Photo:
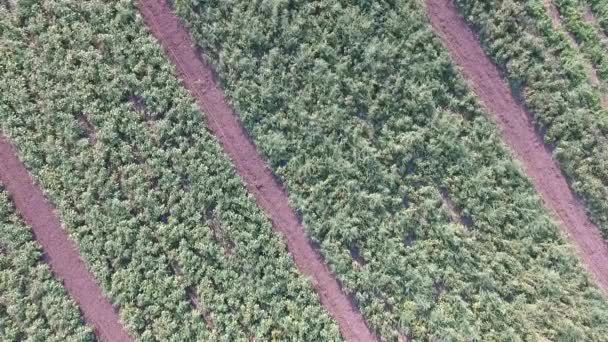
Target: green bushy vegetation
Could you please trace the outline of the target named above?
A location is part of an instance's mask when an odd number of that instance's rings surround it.
[[[84,325],[81,315],[75,303],[71,300],[60,282],[54,278],[48,265],[41,261],[42,255],[40,247],[33,239],[32,233],[15,213],[12,205],[0,183],[0,341],[93,341],[94,337],[90,328]]]
[[[602,340],[608,331],[608,307],[605,300],[592,285],[523,174],[497,137],[497,131],[454,69],[426,19],[422,1],[255,1],[175,0],[174,5],[220,76],[230,100],[261,151],[288,188],[293,206],[301,211],[308,234],[316,241],[347,292],[353,295],[371,327],[385,340],[395,340],[406,334],[418,340],[537,340]],[[460,212],[462,224],[453,218],[444,196],[449,196]]]
[[[586,2],[590,7],[590,8],[596,17],[599,25],[603,30],[604,34],[608,35],[608,2],[601,0],[586,0]]]
[[[340,340],[337,326],[323,309],[309,283],[297,271],[281,239],[273,231],[270,223],[246,191],[218,144],[207,131],[201,114],[177,80],[160,47],[146,31],[131,1],[73,0],[21,1],[17,9],[0,14],[0,129],[18,148],[21,157],[57,208],[68,231],[111,301],[120,308],[120,315],[131,335],[140,341],[195,341],[296,340],[325,341]]]
[[[457,0],[466,20],[477,29],[480,40],[495,63],[502,68],[516,93],[521,94],[539,127],[544,133],[545,142],[554,148],[553,155],[572,182],[572,187],[586,202],[590,215],[606,235],[608,231],[608,175],[608,112],[601,104],[600,90],[589,86],[588,76],[580,62],[580,56],[576,57],[564,34],[554,31],[541,0],[529,1],[491,1]]]
[[[595,28],[593,24],[586,21],[585,17],[585,5],[579,0],[552,0],[561,14],[566,29],[573,34],[585,56],[591,61],[596,68],[600,77],[604,82],[608,81],[608,51],[605,46],[600,37],[600,32]]]

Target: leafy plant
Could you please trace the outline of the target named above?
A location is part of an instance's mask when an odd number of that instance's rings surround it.
[[[86,326],[76,305],[68,295],[60,282],[54,278],[48,266],[41,260],[42,252],[39,246],[33,239],[32,233],[15,213],[12,204],[0,183],[0,341],[19,341],[23,340],[34,341],[42,340],[47,341],[94,341],[94,336],[91,329]]]
[[[421,1],[199,1],[175,0],[175,9],[192,30],[192,34],[220,76],[229,97],[257,145],[288,188],[292,204],[302,213],[307,232],[318,244],[343,285],[355,299],[373,329],[385,340],[397,340],[407,335],[415,339],[476,340],[560,339],[565,338],[601,340],[608,326],[605,300],[593,287],[522,172],[497,137],[497,131],[450,62],[446,52],[432,32]],[[469,227],[453,220],[444,193],[471,223]]]
[[[0,18],[2,34],[0,54],[0,129],[18,148],[20,155],[58,210],[67,230],[76,242],[89,267],[115,305],[132,336],[141,341],[218,341],[267,340],[279,336],[285,339],[320,341],[340,340],[337,326],[321,306],[308,280],[299,274],[280,237],[273,232],[271,224],[248,194],[218,144],[206,129],[203,117],[176,78],[160,47],[151,37],[130,1],[20,1],[14,20]]]
[[[608,204],[605,200],[608,194],[608,113],[601,105],[600,89],[590,87],[588,77],[580,63],[580,56],[570,48],[565,35],[554,30],[541,0],[523,2],[519,1],[479,1],[457,0],[467,21],[477,28],[480,39],[488,53],[503,70],[511,83],[520,93],[544,136],[545,142],[554,148],[554,156],[572,183],[572,189],[585,200],[591,218],[600,226],[604,235],[608,234]]]

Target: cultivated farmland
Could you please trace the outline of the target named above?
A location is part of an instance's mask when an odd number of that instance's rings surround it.
[[[33,241],[32,234],[15,212],[13,206],[0,183],[0,336],[3,341],[37,340],[52,341],[93,341],[93,335],[91,329],[85,326],[76,305],[67,295],[60,282],[54,279],[49,268],[42,260],[42,252],[37,243]]]
[[[427,336],[491,338],[494,331],[509,332],[516,336],[561,336],[575,330],[591,337],[603,323],[585,329],[580,322],[558,323],[536,310],[554,301],[537,288],[530,293],[519,286],[535,278],[534,282],[548,284],[552,275],[562,279],[560,287],[587,283],[583,278],[564,280],[577,272],[548,267],[547,261],[558,249],[561,266],[572,256],[522,174],[497,138],[496,130],[456,72],[428,23],[423,5],[406,1],[354,5],[331,1],[261,4],[175,1],[175,5],[225,84],[226,91],[257,145],[286,184],[295,207],[302,212],[307,231],[320,246],[347,291],[353,294],[371,326],[386,340],[404,333],[419,338]],[[453,220],[444,193],[459,210],[460,221]]]
[[[3,46],[0,70],[2,99],[0,114],[1,129],[17,147],[22,158],[60,213],[65,225],[107,295],[118,308],[128,330],[137,340],[234,340],[252,338],[260,340],[304,336],[313,340],[337,340],[339,335],[336,326],[322,309],[309,284],[298,274],[279,237],[273,234],[270,223],[247,194],[231,166],[205,128],[202,117],[172,74],[172,70],[136,15],[136,10],[130,2],[46,1],[22,5],[14,17],[3,16]]]
[[[130,338],[139,341],[276,341],[577,340],[601,341],[608,335],[607,248],[601,234],[608,226],[605,90],[608,81],[603,38],[607,11],[601,2],[578,0],[492,1],[444,0],[345,1],[87,0],[20,0],[0,3],[0,138],[8,141],[50,203],[97,283]],[[45,267],[54,262],[34,254],[29,259],[46,270],[45,278],[71,309],[63,330],[27,325],[32,334],[58,339],[71,332],[81,339],[109,339],[85,325],[69,296],[78,297],[61,289],[61,274]],[[0,277],[0,315],[10,302],[28,295],[10,292]],[[6,329],[4,316],[0,316],[0,340],[20,340],[16,328]],[[0,222],[18,222],[11,209],[0,210]],[[532,115],[547,144],[548,152],[527,115]],[[76,300],[88,324],[86,305]],[[461,10],[477,37],[456,12]],[[0,192],[0,205],[12,206]]]
[[[595,19],[605,35],[608,36],[608,3],[602,0],[587,0],[585,1],[588,5],[591,12],[586,12],[595,17]]]
[[[503,70],[508,78],[514,91],[528,106],[540,131],[544,133],[544,139],[565,174],[571,178],[572,188],[585,199],[591,216],[606,235],[608,231],[608,135],[608,103],[601,100],[606,98],[606,82],[608,78],[605,59],[608,52],[608,46],[602,43],[597,30],[588,22],[583,20],[583,1],[554,0],[550,5],[555,7],[564,24],[561,29],[554,26],[542,0],[528,1],[492,1],[483,3],[479,1],[457,0],[465,17],[479,32],[479,36],[488,53]],[[592,63],[602,83],[593,85],[584,64]],[[580,50],[573,47],[567,35],[571,35],[580,46]]]

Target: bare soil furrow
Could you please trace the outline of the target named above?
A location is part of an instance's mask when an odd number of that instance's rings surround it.
[[[427,11],[434,29],[442,39],[453,60],[461,69],[472,88],[486,108],[493,115],[501,130],[504,140],[522,164],[526,173],[547,207],[551,210],[563,230],[573,243],[582,262],[604,291],[608,293],[608,247],[605,243],[598,228],[587,217],[584,206],[573,194],[566,179],[543,142],[542,136],[536,132],[529,112],[517,101],[508,84],[501,76],[497,68],[483,50],[475,35],[468,26],[451,0],[427,0]]]
[[[14,202],[15,207],[24,220],[31,228],[36,239],[42,247],[47,262],[56,276],[62,280],[65,288],[81,309],[86,322],[94,328],[99,340],[115,342],[132,340],[121,324],[119,315],[107,298],[103,294],[93,275],[89,272],[82,259],[76,246],[62,227],[60,220],[52,204],[47,201],[41,189],[37,186],[24,165],[19,159],[15,150],[6,138],[0,135],[0,179]]]
[[[367,326],[365,321],[358,309],[342,290],[339,283],[324,261],[319,252],[313,247],[289,202],[287,194],[258,152],[239,119],[226,101],[222,90],[215,79],[212,69],[201,58],[188,32],[173,13],[169,5],[164,0],[139,0],[138,6],[146,24],[151,32],[158,40],[173,63],[184,85],[194,97],[198,106],[204,114],[209,127],[235,166],[246,187],[271,220],[275,229],[282,234],[298,268],[305,275],[310,278],[322,304],[337,322],[344,339],[351,341],[371,341],[376,339]]]

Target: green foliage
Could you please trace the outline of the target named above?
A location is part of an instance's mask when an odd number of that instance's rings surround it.
[[[520,90],[538,125],[545,133],[545,143],[555,147],[554,156],[572,182],[572,188],[585,199],[591,217],[598,223],[604,234],[608,234],[608,190],[608,111],[600,105],[600,91],[588,85],[588,76],[580,63],[580,58],[568,43],[566,37],[553,29],[541,0],[523,2],[515,1],[489,1],[457,0],[467,20],[478,29],[480,38],[489,54],[504,71],[516,90]]]
[[[603,29],[604,34],[608,35],[608,2],[601,0],[584,0],[589,4],[590,8],[595,15],[599,25]]]
[[[275,234],[269,221],[248,194],[218,144],[209,133],[192,100],[181,87],[160,48],[147,32],[131,1],[49,1],[21,1],[13,21],[0,19],[0,131],[9,136],[19,150],[20,155],[58,210],[67,230],[79,247],[86,262],[113,303],[119,307],[121,317],[132,336],[142,341],[244,341],[250,338],[260,341],[272,339],[322,341],[340,340],[337,326],[321,306],[309,282],[298,273],[280,237]]]
[[[585,56],[591,61],[596,68],[600,77],[604,82],[608,81],[608,51],[605,46],[600,37],[601,32],[598,32],[592,23],[587,22],[584,16],[585,7],[581,0],[552,0],[562,15],[565,27],[573,34]]]
[[[409,335],[417,340],[534,340],[543,337],[550,340],[602,340],[608,332],[608,305],[589,280],[546,212],[523,173],[497,138],[496,130],[450,63],[448,57],[430,28],[420,1],[213,1],[176,0],[174,5],[220,75],[229,97],[257,145],[288,188],[293,205],[300,211],[309,234],[321,247],[327,261],[358,304],[373,329],[386,341]],[[473,219],[470,228],[451,221],[448,206],[443,203],[440,189],[445,189],[463,215]]]
[[[17,216],[4,190],[0,183],[0,341],[94,341],[94,336],[90,328],[84,325],[79,311],[76,305],[69,297],[59,281],[54,278],[48,266],[41,259],[41,250],[37,243],[33,241],[32,233]]]

